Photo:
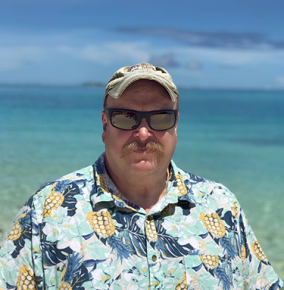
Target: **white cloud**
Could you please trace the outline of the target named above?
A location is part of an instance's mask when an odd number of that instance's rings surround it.
[[[243,49],[253,49],[257,50],[262,49],[284,49],[284,41],[272,41],[266,38],[266,36],[262,33],[253,33],[249,32],[239,33],[227,31],[212,32],[206,31],[198,31],[183,29],[172,28],[150,27],[137,27],[134,28],[128,27],[116,29],[120,32],[132,33],[138,35],[153,36],[166,38],[178,41],[183,44],[189,46],[196,46],[200,48],[219,49],[217,48]]]
[[[187,66],[188,63],[197,64],[197,61],[204,64],[209,62],[214,63],[221,64],[225,66],[238,66],[246,64],[250,64],[275,63],[284,62],[284,51],[278,50],[246,50],[228,49],[204,47],[189,47],[182,45],[166,45],[153,43],[149,40],[130,41],[110,40],[108,39],[119,39],[119,34],[109,33],[111,32],[95,29],[78,30],[61,32],[57,31],[48,31],[43,34],[36,32],[29,32],[22,34],[16,32],[0,30],[0,38],[6,46],[0,46],[0,70],[10,70],[26,64],[27,62],[36,61],[43,58],[61,59],[62,55],[78,59],[95,62],[105,65],[123,61],[127,63],[148,62],[154,54],[157,58],[170,53],[180,67]]]
[[[117,61],[124,61],[128,63],[137,63],[141,61],[148,61],[150,57],[149,47],[152,46],[146,41],[121,41],[102,39],[105,38],[104,31],[98,30],[78,30],[61,32],[55,31],[47,31],[43,34],[36,32],[29,32],[21,33],[13,31],[4,31],[0,29],[0,71],[4,71],[13,70],[31,63],[38,62],[39,60],[48,59],[56,63],[64,59],[64,55],[71,60],[82,60],[99,63],[103,65],[110,64]],[[112,35],[108,35],[109,39]]]
[[[167,55],[165,67],[170,66],[169,70],[173,77],[182,85],[211,86],[219,86],[226,85],[234,87],[242,86],[253,87],[263,85],[263,79],[271,79],[272,75],[277,76],[274,72],[284,65],[284,51],[278,50],[258,50],[248,49],[244,50],[203,47],[190,47],[180,44],[165,44],[161,42],[156,42],[146,38],[122,40],[118,33],[102,30],[94,30],[54,31],[17,33],[0,30],[0,63],[1,81],[6,82],[34,82],[67,83],[82,82],[86,79],[96,78],[103,81],[109,78],[109,71],[113,72],[123,65],[131,65],[141,62],[150,62],[154,55],[158,59],[164,60]],[[229,71],[230,79],[223,70],[217,68],[212,75],[212,71],[216,68],[222,67],[238,67],[239,69]],[[253,75],[245,69],[249,66],[256,68]],[[283,87],[283,76],[279,76],[276,82]],[[27,74],[24,69],[18,69],[27,65]]]
[[[197,59],[203,62],[208,62],[227,65],[230,66],[236,66],[248,64],[257,64],[269,62],[278,63],[282,60],[283,62],[284,51],[273,51],[269,50],[265,51],[253,50],[236,50],[222,49],[200,48],[196,48],[176,47],[173,51],[184,61],[187,59]]]
[[[72,55],[74,57],[78,57],[82,59],[94,62],[105,64],[109,64],[114,61],[121,60],[136,62],[146,61],[149,59],[150,55],[147,48],[147,43],[143,42],[107,42],[94,45],[95,44],[85,46],[80,48],[76,48],[69,46],[60,46],[56,49],[60,52]]]
[[[43,48],[34,47],[30,46],[19,46],[1,47],[0,45],[0,71],[6,71],[15,69],[29,64],[36,60],[43,59],[45,54],[45,49]]]

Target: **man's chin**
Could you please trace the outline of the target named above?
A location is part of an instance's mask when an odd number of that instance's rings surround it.
[[[134,160],[132,160],[131,165],[130,165],[133,170],[141,171],[142,172],[146,172],[154,170],[157,166],[157,162],[155,159],[151,158],[146,158],[141,156],[141,158],[138,158]]]

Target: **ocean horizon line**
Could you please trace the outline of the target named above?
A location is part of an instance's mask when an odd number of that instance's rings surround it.
[[[189,86],[177,85],[177,86],[180,91],[182,90],[199,91],[213,91],[244,92],[284,92],[284,88],[248,88],[242,87],[238,88],[234,87],[205,87]],[[56,84],[52,83],[48,84],[49,83],[43,84],[45,83],[0,83],[0,87],[50,87],[57,87],[55,88],[64,87],[71,87],[69,88],[76,87],[104,87],[107,85],[101,82],[82,82],[84,83],[74,84]]]

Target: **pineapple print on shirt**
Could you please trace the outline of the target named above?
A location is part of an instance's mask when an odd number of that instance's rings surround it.
[[[18,220],[12,229],[7,239],[9,240],[13,240],[14,241],[18,239],[21,235],[22,233],[22,229],[20,224]],[[26,216],[26,213],[25,213],[21,215],[20,219]]]
[[[64,197],[61,193],[54,190],[54,188],[57,184],[57,181],[52,187],[50,191],[52,191],[51,192],[45,201],[44,206],[43,217],[46,217],[51,216],[51,212],[53,209],[57,209],[63,202],[64,201]]]
[[[57,209],[61,206],[67,208],[69,217],[74,215],[76,210],[74,206],[75,205],[77,201],[75,197],[73,197],[77,194],[81,194],[78,186],[73,182],[69,182],[69,183],[63,180],[64,181],[59,181],[54,183],[51,188],[50,190],[50,194],[49,194],[44,202],[44,207],[43,212],[42,214],[44,218],[49,217],[52,215],[52,211]]]
[[[226,231],[225,228],[223,221],[222,221],[217,213],[209,214],[207,214],[201,213],[200,217],[203,223],[207,229],[212,235],[215,238],[220,238],[224,236]]]
[[[218,267],[219,261],[219,256],[215,255],[204,255],[200,256],[200,257],[204,265],[209,269],[213,269]]]
[[[253,252],[258,259],[264,262],[268,262],[268,260],[265,255],[258,242],[257,241],[252,244],[252,248]]]
[[[36,280],[35,282],[34,276],[30,270],[28,266],[25,265],[20,269],[17,284],[17,289],[20,290],[30,290],[37,289]]]
[[[158,239],[157,235],[156,228],[153,217],[149,217],[146,219],[145,226],[146,235],[150,242],[156,242]]]
[[[187,194],[187,190],[184,183],[181,175],[179,174],[178,174],[174,177],[176,177],[177,187],[179,192],[179,196],[181,196]]]
[[[99,236],[103,238],[107,238],[113,235],[115,231],[115,226],[113,221],[109,213],[110,212],[104,211],[100,213],[98,213],[90,212],[87,216],[87,218],[90,223],[95,231]]]

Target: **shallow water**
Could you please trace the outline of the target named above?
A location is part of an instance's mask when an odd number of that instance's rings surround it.
[[[173,158],[178,166],[187,171],[222,183],[236,194],[265,253],[280,277],[284,280],[284,210],[284,192],[283,188],[284,176],[283,166],[284,162],[284,92],[197,91],[181,90],[180,115],[178,130],[178,145]],[[0,87],[0,171],[1,177],[0,234],[6,232],[19,209],[28,198],[41,184],[93,163],[104,149],[101,139],[101,119],[103,88],[81,87]]]

